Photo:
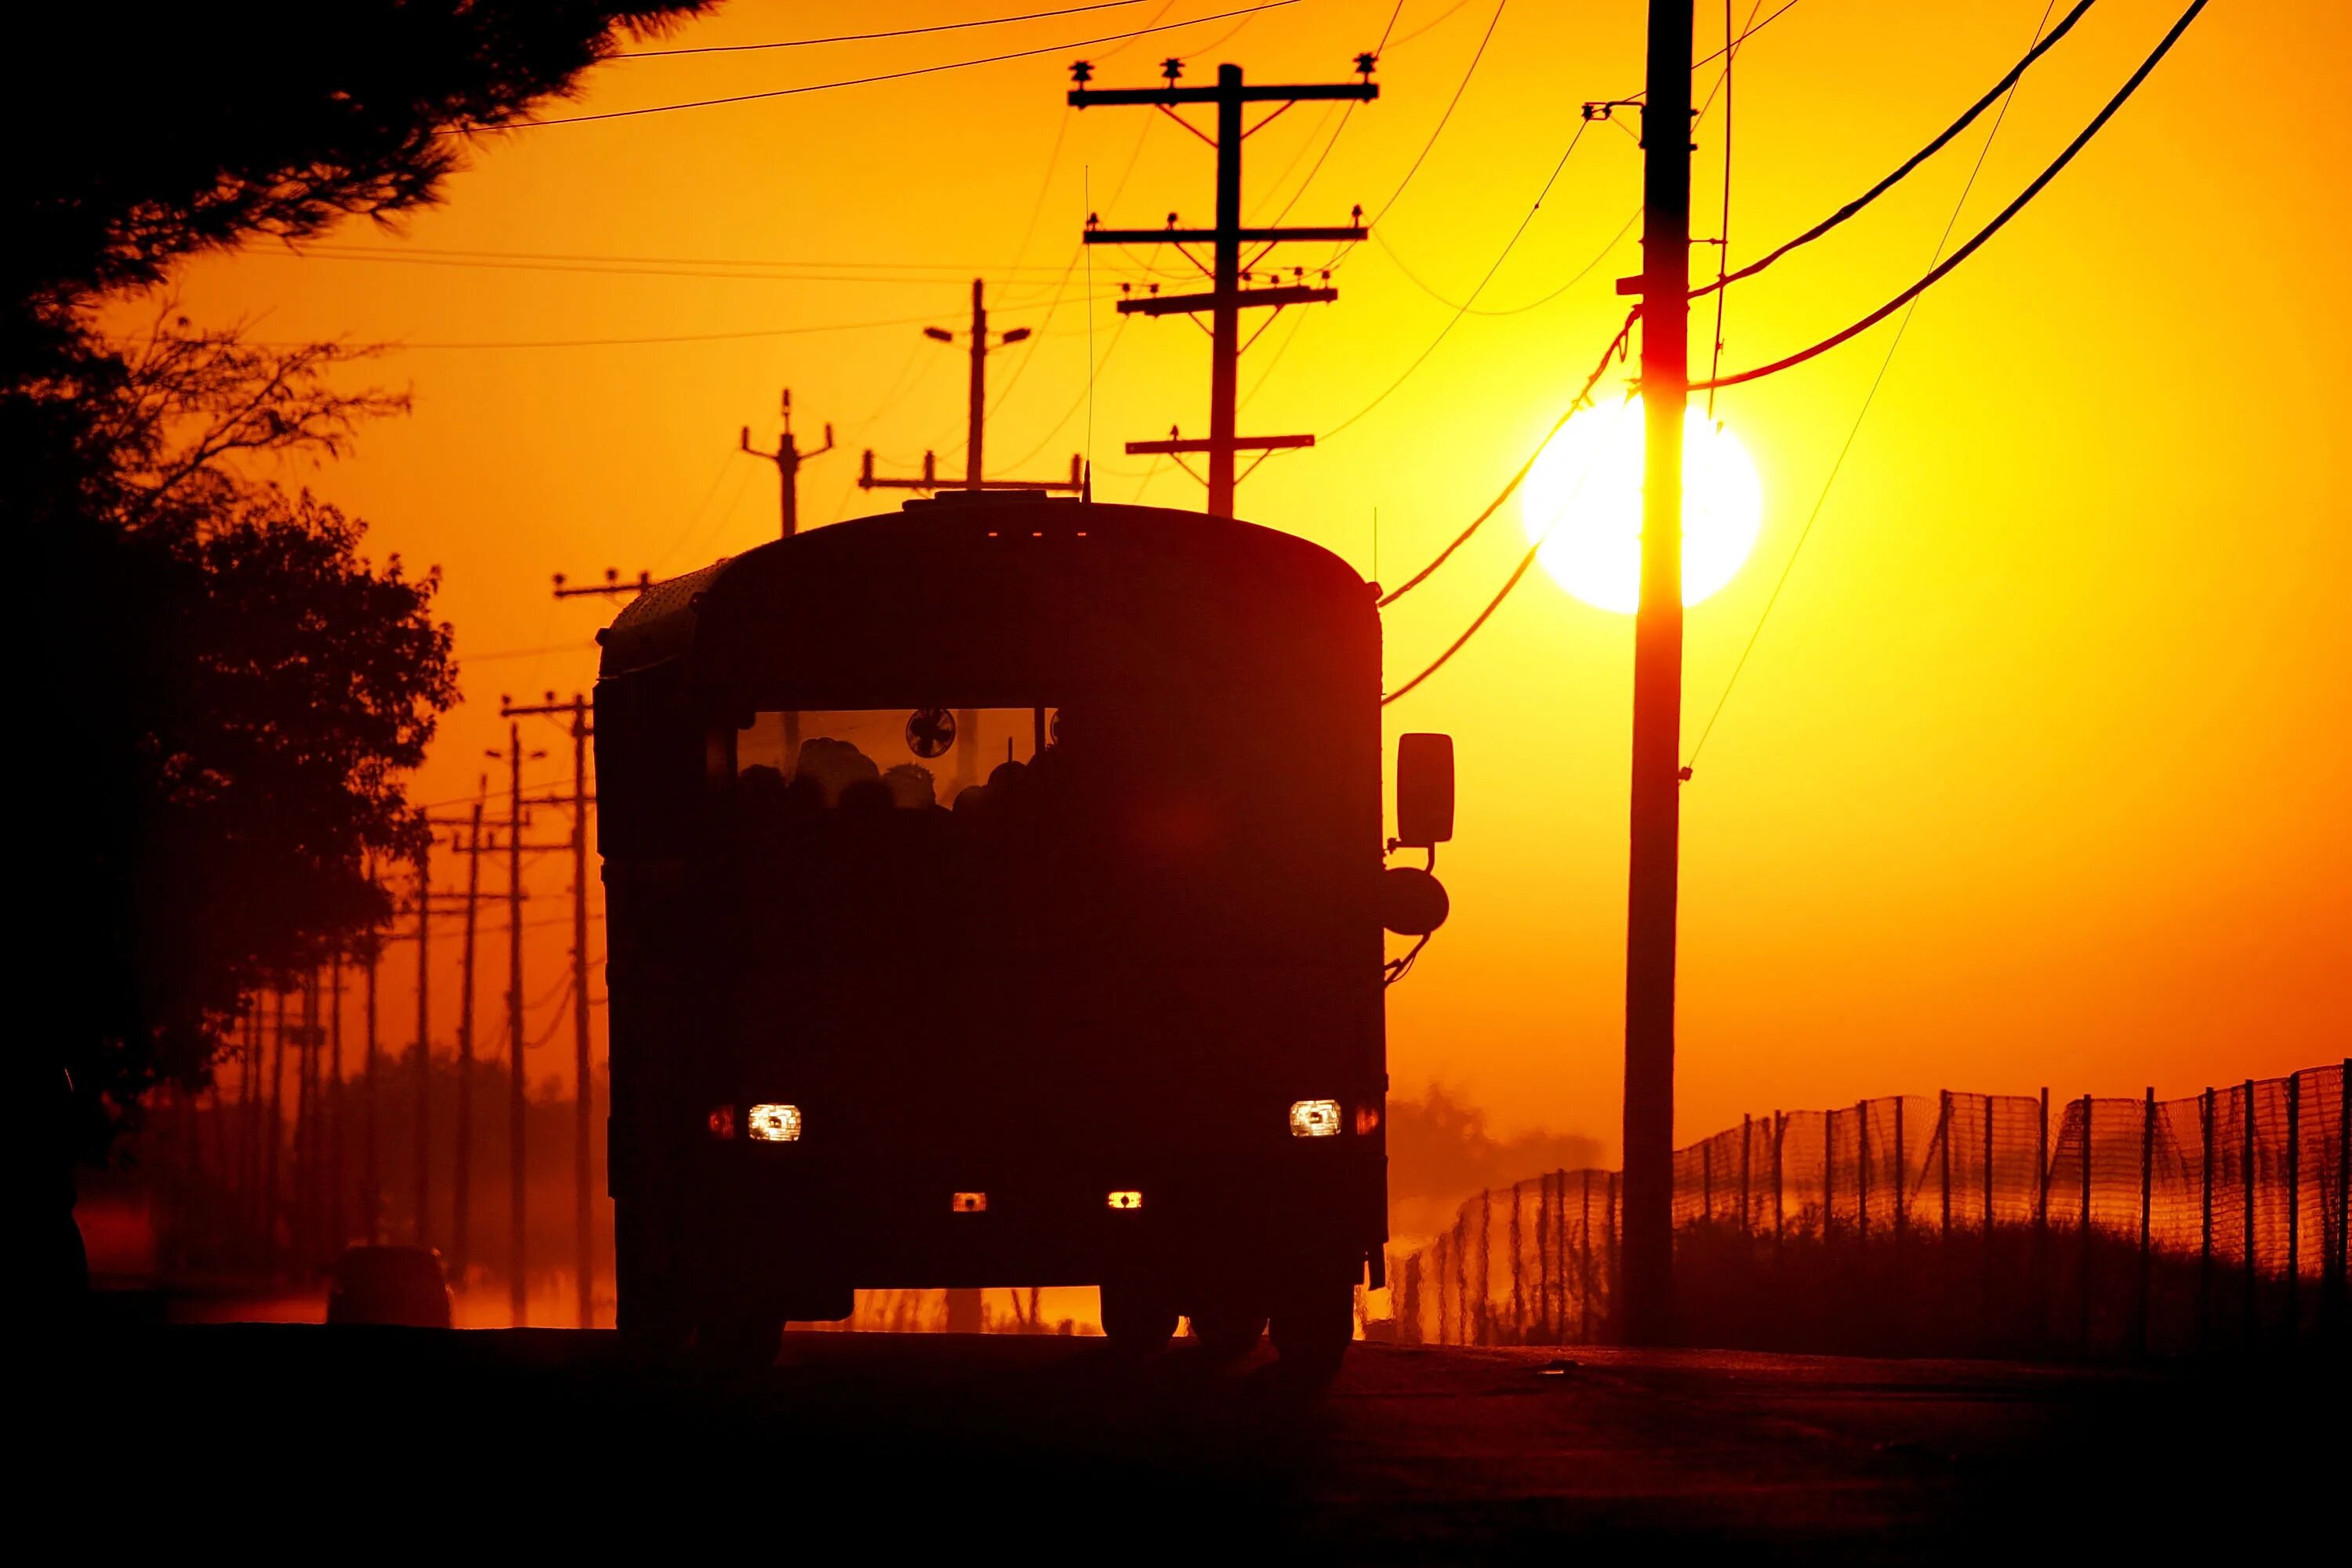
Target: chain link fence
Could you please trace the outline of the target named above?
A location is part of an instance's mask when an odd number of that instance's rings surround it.
[[[2352,1339],[2347,1277],[2349,1135],[2343,1062],[2174,1100],[1998,1096],[1952,1091],[1865,1100],[1849,1108],[1755,1116],[1675,1153],[1677,1309],[1685,1339],[1721,1346],[1886,1353],[2177,1352],[2236,1346],[2299,1346]],[[1609,1341],[1619,1263],[1620,1175],[1609,1171],[1554,1171],[1469,1199],[1446,1232],[1390,1266],[1392,1319],[1375,1331],[1409,1343],[1562,1344]]]

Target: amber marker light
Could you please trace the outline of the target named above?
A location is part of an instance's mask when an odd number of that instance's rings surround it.
[[[731,1140],[735,1131],[735,1111],[733,1106],[722,1106],[711,1110],[707,1118],[707,1126],[709,1133],[715,1140]]]
[[[803,1116],[800,1109],[794,1105],[768,1103],[751,1106],[747,1119],[748,1134],[755,1141],[774,1142],[795,1142],[801,1140],[803,1130]]]
[[[957,1192],[952,1195],[951,1207],[953,1212],[961,1214],[983,1213],[988,1210],[988,1194],[984,1192]]]
[[[1343,1124],[1340,1103],[1334,1100],[1306,1100],[1294,1102],[1289,1108],[1288,1123],[1292,1137],[1317,1138],[1337,1136],[1341,1132]]]
[[[1114,1210],[1139,1210],[1143,1202],[1141,1192],[1134,1190],[1113,1190],[1108,1194],[1108,1206]]]

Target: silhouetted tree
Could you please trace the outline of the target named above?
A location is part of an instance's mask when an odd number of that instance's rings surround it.
[[[172,321],[129,348],[100,334],[94,315],[108,302],[162,283],[181,258],[263,236],[299,240],[352,216],[384,220],[435,199],[474,131],[510,122],[572,85],[622,38],[706,7],[702,0],[625,5],[573,0],[226,0],[176,8],[44,7],[11,21],[16,78],[0,112],[18,153],[0,172],[0,515],[14,543],[28,650],[8,718],[18,738],[20,879],[34,894],[20,964],[37,978],[19,1016],[29,1038],[12,1054],[37,1105],[53,1104],[60,1068],[73,1071],[80,1146],[95,1144],[157,1076],[201,1082],[226,1010],[247,985],[298,971],[384,913],[363,873],[366,856],[403,853],[415,831],[398,784],[455,694],[447,631],[428,618],[435,581],[362,560],[358,520],[254,478],[250,458],[333,456],[359,419],[404,405],[397,396],[335,392],[327,374],[349,353],[331,345],[272,352]]]

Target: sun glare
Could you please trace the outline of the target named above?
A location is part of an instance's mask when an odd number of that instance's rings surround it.
[[[1529,542],[1542,541],[1538,558],[1555,581],[1575,597],[1602,609],[1632,614],[1639,599],[1644,428],[1642,403],[1637,396],[1612,407],[1590,409],[1573,417],[1543,449],[1524,484],[1521,513]],[[1720,589],[1735,575],[1753,547],[1761,521],[1761,490],[1754,467],[1738,438],[1707,419],[1703,406],[1695,401],[1689,408],[1685,438],[1684,603],[1694,605]]]

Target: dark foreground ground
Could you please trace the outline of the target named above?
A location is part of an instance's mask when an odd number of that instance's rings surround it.
[[[943,1550],[980,1559],[1387,1561],[1746,1559],[2115,1561],[2124,1550],[2171,1561],[2191,1549],[2333,1555],[2346,1539],[2347,1386],[2338,1369],[2117,1371],[1689,1352],[1475,1351],[1359,1346],[1329,1388],[1296,1387],[1265,1358],[1216,1365],[1185,1344],[1136,1364],[1097,1340],[792,1334],[774,1370],[751,1374],[633,1363],[611,1334],[548,1331],[446,1332],[247,1325],[137,1329],[60,1343],[31,1366],[41,1392],[11,1426],[44,1435],[20,1516],[143,1555],[227,1548],[261,1559],[465,1561],[494,1549],[877,1563]]]

